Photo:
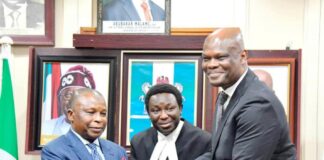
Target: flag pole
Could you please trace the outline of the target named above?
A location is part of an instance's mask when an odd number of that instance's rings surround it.
[[[2,77],[3,79],[2,75],[4,74],[2,74],[3,68],[2,70],[3,64],[2,62],[4,58],[7,58],[9,60],[12,52],[11,51],[11,45],[13,44],[13,40],[8,36],[4,36],[0,38],[0,43],[1,47],[0,52],[0,61],[1,59],[0,68],[0,96],[1,98],[2,84]]]
[[[14,98],[10,68],[11,50],[11,45],[13,42],[10,37],[5,36],[0,39],[1,49],[1,72],[0,95],[0,131],[1,129],[0,136],[0,159],[13,160],[18,160],[18,156],[17,133],[15,111]]]

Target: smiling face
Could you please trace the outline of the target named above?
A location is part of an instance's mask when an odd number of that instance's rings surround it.
[[[208,78],[210,83],[214,86],[221,87],[224,89],[228,88],[236,82],[244,72],[247,66],[247,55],[240,45],[240,43],[236,36],[232,37],[226,37],[222,31],[215,34],[210,35],[206,40],[204,46],[202,57],[203,57],[202,68],[206,74]]]
[[[158,94],[152,95],[149,100],[149,103],[148,112],[152,123],[155,128],[164,135],[169,135],[178,125],[180,120],[180,116],[182,111],[182,106],[179,106],[177,102],[176,98],[173,94],[169,93],[160,93]]]
[[[93,141],[101,135],[105,129],[107,121],[107,115],[106,104],[104,98],[97,92],[91,92],[91,89],[83,88],[81,91],[86,90],[85,92],[81,92],[80,93],[78,89],[74,94],[79,94],[77,95],[73,95],[72,100],[71,105],[71,109],[68,110],[68,117],[71,122],[71,125],[74,131],[78,133],[82,137],[86,139],[91,142]]]

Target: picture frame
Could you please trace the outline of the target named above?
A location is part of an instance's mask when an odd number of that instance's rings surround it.
[[[294,86],[295,80],[292,78],[295,74],[295,70],[291,69],[295,67],[295,59],[293,58],[271,59],[273,58],[262,59],[254,58],[250,58],[249,60],[250,68],[253,72],[262,70],[261,71],[269,73],[271,75],[273,83],[272,89],[284,107],[288,122],[290,121],[290,109],[294,102],[289,100],[292,98],[292,94],[294,91],[293,84]]]
[[[185,36],[206,36],[212,33],[216,28],[171,28],[171,32],[170,35],[175,35],[180,36],[178,35]]]
[[[12,20],[13,17],[9,16],[0,15],[0,30],[0,35],[4,35],[8,36],[12,38],[14,43],[13,45],[30,45],[39,46],[46,45],[51,46],[49,45],[54,45],[54,6],[55,0],[30,0],[26,2],[26,10],[20,13],[16,20]],[[4,10],[2,3],[0,9],[0,10]],[[10,12],[8,9],[6,9],[6,12]],[[23,17],[28,17],[25,19],[21,18]]]
[[[107,105],[107,125],[106,130],[101,137],[117,142],[119,137],[115,137],[115,132],[119,132],[114,129],[119,127],[115,120],[118,119],[119,108],[119,99],[117,95],[119,95],[120,61],[120,52],[113,50],[101,50],[85,49],[81,50],[73,49],[35,48],[30,48],[30,54],[28,99],[27,124],[26,152],[30,153],[37,152],[47,143],[61,135],[65,134],[70,129],[65,126],[61,126],[58,124],[65,122],[63,111],[64,102],[60,103],[60,95],[68,85],[69,76],[73,76],[74,81],[70,86],[81,86],[95,89],[101,93],[105,98]],[[74,76],[73,74],[80,74],[81,71],[84,76],[84,79],[79,81],[84,83],[73,84],[78,82],[78,76]]]
[[[123,119],[121,119],[121,145],[127,148],[129,148],[132,136],[151,127],[151,122],[147,112],[146,111],[144,102],[145,94],[151,86],[160,83],[168,83],[177,87],[181,92],[184,98],[182,117],[187,121],[196,126],[202,127],[202,94],[203,79],[201,67],[201,52],[197,51],[158,51],[139,50],[135,51],[123,51],[124,58],[123,59],[123,74],[122,115]]]
[[[252,71],[257,69],[261,69],[268,72],[272,76],[273,84],[273,89],[275,94],[283,105],[285,110],[290,131],[290,135],[292,142],[299,146],[299,134],[300,124],[299,120],[300,114],[300,99],[297,97],[300,97],[300,86],[301,64],[300,58],[301,56],[301,50],[247,50],[248,56],[248,61],[249,67]],[[206,113],[204,117],[205,122],[206,130],[212,132],[212,123],[215,111],[214,104],[216,104],[216,100],[219,89],[210,85],[207,78],[205,78],[206,87],[205,92],[206,96],[209,94],[213,96],[208,96],[204,97],[206,108],[206,110],[202,113]]]
[[[136,1],[128,0],[98,0],[98,10],[97,17],[98,15],[97,33],[100,34],[155,34],[166,35],[170,33],[170,20],[171,0],[149,0],[145,1],[151,10],[146,14],[143,8],[142,4],[137,4]]]

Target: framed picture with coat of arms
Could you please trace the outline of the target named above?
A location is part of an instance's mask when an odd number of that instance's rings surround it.
[[[124,51],[123,76],[122,114],[121,129],[121,145],[128,147],[131,139],[134,135],[151,127],[151,122],[146,109],[144,100],[147,92],[153,85],[161,83],[168,83],[174,85],[181,93],[183,97],[183,111],[181,116],[183,119],[196,126],[202,127],[202,79],[203,79],[201,67],[201,52],[195,51]]]

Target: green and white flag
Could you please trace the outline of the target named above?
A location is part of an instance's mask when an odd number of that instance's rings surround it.
[[[15,112],[14,101],[12,84],[11,80],[10,69],[9,65],[8,58],[3,58],[2,61],[2,81],[1,85],[2,85],[0,92],[0,160],[18,160],[18,155],[17,136],[16,125]]]

